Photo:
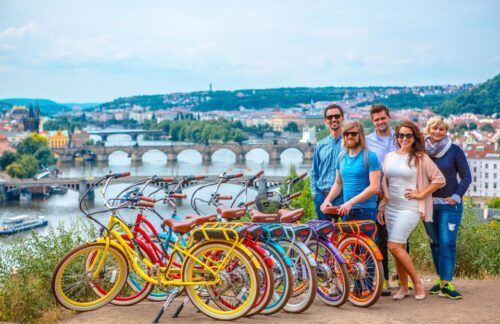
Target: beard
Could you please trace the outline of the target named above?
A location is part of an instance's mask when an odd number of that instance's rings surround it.
[[[356,148],[361,144],[357,141],[352,139],[348,139],[346,142],[346,147],[349,149],[354,149]]]

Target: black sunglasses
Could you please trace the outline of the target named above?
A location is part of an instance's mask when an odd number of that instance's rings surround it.
[[[343,131],[343,136],[346,137],[356,137],[359,133],[360,132],[352,131],[345,131],[344,133]]]
[[[337,120],[341,118],[343,116],[340,114],[330,114],[332,115],[327,115],[326,118],[328,120],[337,119]]]
[[[398,133],[397,136],[398,139],[402,139],[405,138],[409,140],[409,139],[413,139],[414,137],[413,133],[405,133],[407,134],[402,133]]]

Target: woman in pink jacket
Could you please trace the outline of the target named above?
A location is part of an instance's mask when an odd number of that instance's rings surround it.
[[[395,128],[396,143],[399,149],[386,155],[383,165],[383,176],[382,186],[384,193],[384,198],[379,205],[378,220],[381,224],[387,223],[388,237],[388,247],[395,259],[397,272],[401,283],[400,289],[392,298],[396,300],[402,299],[409,295],[408,284],[408,274],[415,286],[415,299],[420,300],[425,298],[425,291],[422,279],[417,274],[410,257],[406,251],[406,243],[409,236],[420,220],[431,221],[433,208],[432,193],[445,185],[445,178],[439,169],[425,152],[424,137],[417,125],[409,121],[404,121]]]

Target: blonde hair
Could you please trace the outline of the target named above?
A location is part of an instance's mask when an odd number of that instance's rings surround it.
[[[431,127],[433,127],[442,124],[445,128],[447,132],[449,129],[449,124],[447,120],[444,117],[440,116],[432,116],[428,121],[425,128],[425,133],[428,134],[429,134]]]
[[[364,131],[363,127],[361,123],[356,121],[350,121],[343,124],[343,131],[349,131],[355,127],[357,127],[359,139],[359,141],[361,148],[365,150],[367,147]],[[343,147],[347,149],[346,141],[346,137],[344,137],[343,140]]]

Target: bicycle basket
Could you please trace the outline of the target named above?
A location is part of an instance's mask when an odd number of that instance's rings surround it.
[[[269,214],[274,214],[279,211],[282,198],[280,194],[276,192],[269,192],[265,193],[260,193],[256,196],[255,201],[256,207],[259,212]]]

